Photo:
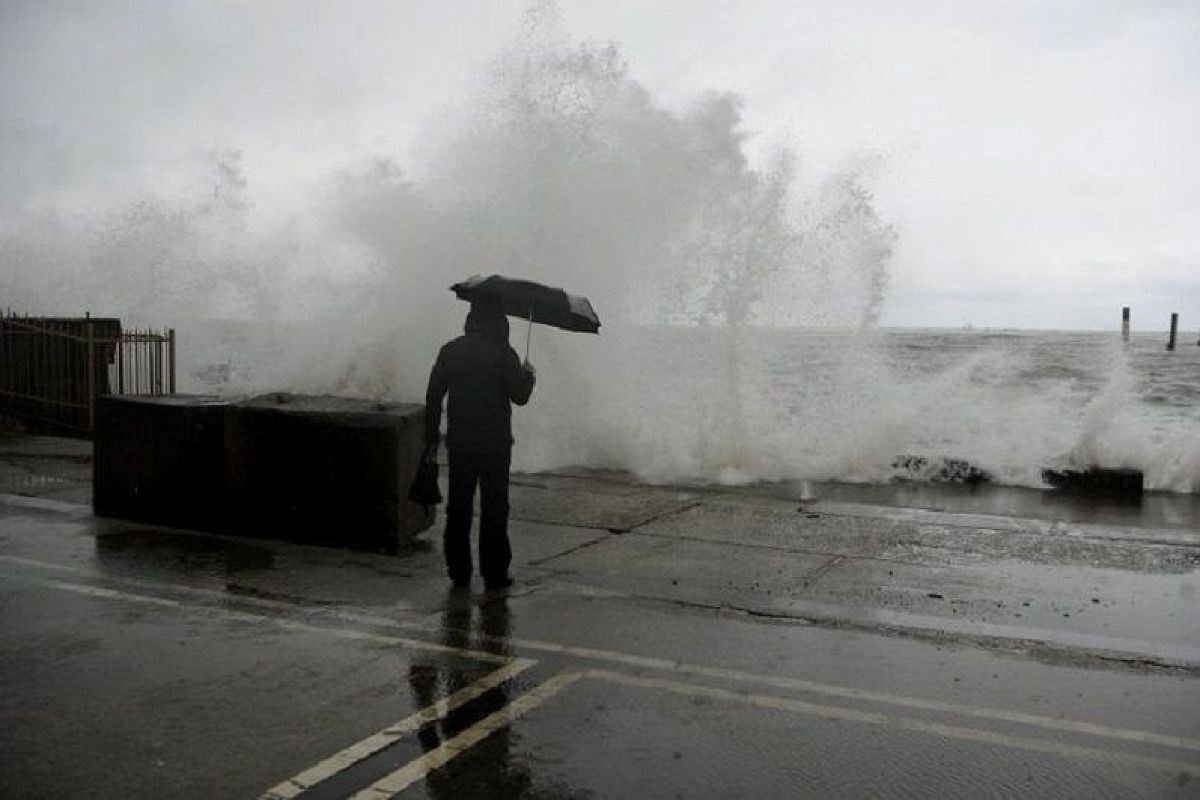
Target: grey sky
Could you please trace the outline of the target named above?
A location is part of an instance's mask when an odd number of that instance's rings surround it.
[[[1170,311],[1181,311],[1189,328],[1200,321],[1200,2],[1068,2],[717,2],[713,0],[562,0],[562,19],[574,37],[618,43],[632,76],[667,108],[681,107],[709,89],[740,93],[752,157],[782,141],[800,153],[802,177],[817,176],[862,151],[884,155],[875,194],[881,214],[899,230],[884,324],[1112,328],[1124,303],[1134,304],[1136,327],[1162,328]],[[240,148],[257,203],[284,201],[357,155],[388,152],[416,170],[431,121],[453,111],[517,28],[525,2],[205,2],[92,3],[0,3],[0,213],[7,219],[36,207],[70,207],[147,185],[170,186],[189,157],[215,146]]]

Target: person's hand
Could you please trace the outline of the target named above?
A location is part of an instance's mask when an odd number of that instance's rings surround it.
[[[531,377],[536,378],[536,369],[531,363],[526,360],[522,363],[522,367]]]

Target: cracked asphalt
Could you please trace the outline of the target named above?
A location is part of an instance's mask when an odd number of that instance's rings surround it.
[[[66,443],[27,441],[0,454],[0,772],[10,797],[719,797],[877,796],[1200,797],[1200,618],[1196,613],[1200,530],[1162,516],[1133,520],[912,508],[789,492],[781,486],[740,489],[644,486],[609,473],[516,475],[511,498],[516,585],[506,593],[452,592],[443,576],[436,527],[403,556],[390,557],[183,531],[94,517],[88,505],[87,453]]]

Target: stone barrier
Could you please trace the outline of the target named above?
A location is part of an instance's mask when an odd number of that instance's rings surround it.
[[[422,451],[424,407],[419,404],[383,403],[328,396],[271,394],[237,402],[202,396],[104,397],[98,408],[95,453],[94,505],[98,514],[208,530],[376,552],[396,553],[433,524],[434,513],[406,499]]]
[[[1135,469],[1090,467],[1085,469],[1043,469],[1041,474],[1044,481],[1058,491],[1071,494],[1095,496],[1142,498],[1144,478],[1142,471]]]
[[[407,493],[423,449],[423,404],[382,403],[327,396],[269,394],[231,405],[227,414],[226,432],[229,496],[240,529],[248,533],[309,543],[391,553],[433,523],[433,513],[407,500]]]
[[[98,515],[125,518],[174,526],[211,530],[223,526],[227,510],[224,443],[225,417],[229,402],[210,396],[174,395],[161,397],[105,396],[97,399],[94,445],[93,507]]]

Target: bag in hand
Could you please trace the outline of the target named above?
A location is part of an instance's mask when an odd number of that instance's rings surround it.
[[[443,499],[438,483],[438,466],[433,451],[428,450],[423,453],[408,494],[409,499],[418,504],[423,505],[427,514],[432,507],[441,503]]]

